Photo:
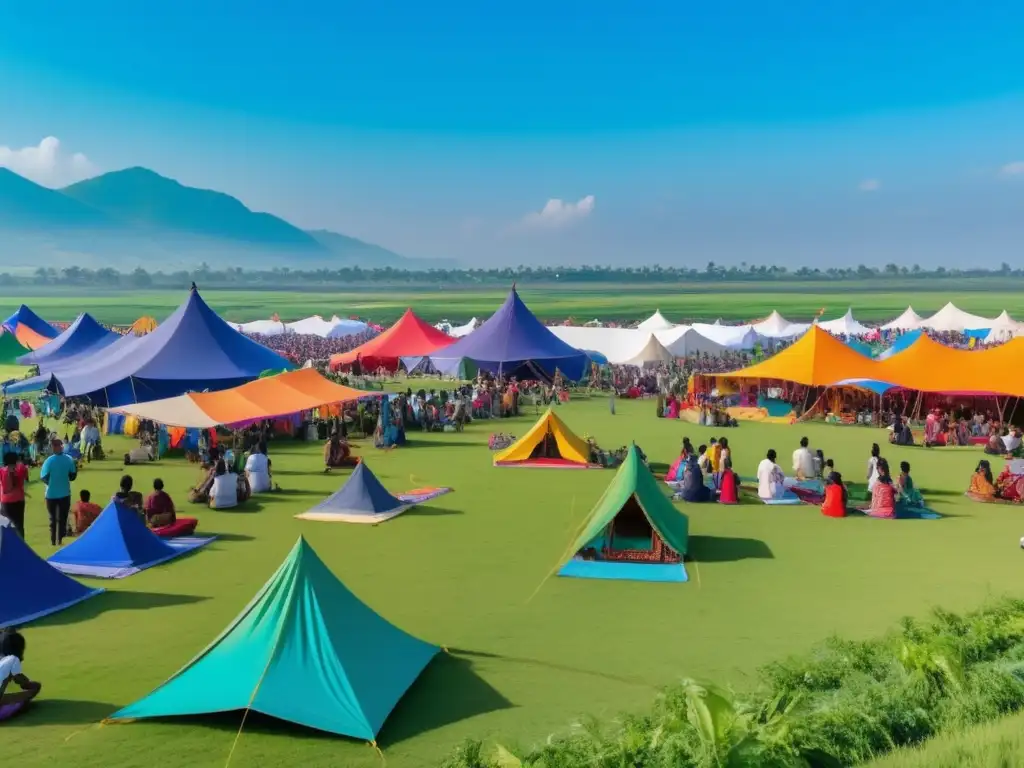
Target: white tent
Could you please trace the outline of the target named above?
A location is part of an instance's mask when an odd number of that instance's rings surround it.
[[[853,336],[866,334],[872,331],[872,329],[860,323],[853,317],[852,308],[848,308],[847,312],[842,317],[832,320],[818,323],[819,328],[833,334],[843,334],[849,336]]]
[[[733,326],[723,325],[719,321],[714,324],[695,323],[691,326],[693,330],[708,339],[728,349],[754,349],[759,339],[757,332],[749,325]]]
[[[727,350],[727,346],[719,343],[699,332],[694,328],[682,325],[666,330],[654,333],[658,340],[675,357],[684,357],[700,353],[716,356],[720,356]]]
[[[303,319],[285,324],[290,332],[301,335],[312,335],[324,338],[330,333],[334,326],[330,321],[326,321],[320,315],[315,315]]]
[[[777,311],[773,311],[768,318],[752,325],[754,331],[760,336],[771,339],[783,339],[792,338],[801,335],[809,329],[810,324],[802,324],[792,323],[784,319]]]
[[[673,328],[675,324],[668,321],[660,312],[660,310],[657,310],[652,316],[642,322],[637,326],[637,330],[650,332],[654,332]]]
[[[985,343],[998,343],[1007,341],[1015,336],[1020,335],[1024,332],[1024,324],[1012,319],[1005,310],[998,317],[993,320],[988,335],[984,338]]]
[[[361,321],[341,318],[334,316],[332,319],[332,328],[327,334],[327,338],[337,339],[365,333],[369,327],[367,323]]]
[[[470,334],[481,324],[477,317],[473,317],[469,322],[461,326],[451,326],[447,334],[455,338],[461,338]]]
[[[949,302],[934,315],[922,322],[922,327],[941,332],[961,332],[967,330],[975,330],[992,328],[993,320],[965,312],[956,307],[953,303]]]
[[[233,324],[235,328],[243,333],[267,336],[275,336],[284,334],[290,332],[286,325],[282,322],[273,320],[259,320],[241,324]]]
[[[672,362],[674,358],[673,354],[661,344],[655,334],[648,332],[646,342],[631,357],[621,361],[614,361],[620,364],[640,367],[655,366],[659,364]]]
[[[881,326],[882,329],[889,330],[912,330],[920,328],[925,319],[918,315],[912,307],[908,306],[908,308],[899,316],[893,320]]]
[[[576,326],[549,326],[548,329],[561,340],[578,349],[594,351],[602,355],[611,363],[620,364],[635,357],[646,343],[650,333],[634,329],[612,328],[600,328]]]

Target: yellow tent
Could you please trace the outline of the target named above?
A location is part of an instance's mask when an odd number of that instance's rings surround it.
[[[810,386],[828,386],[850,379],[877,379],[876,363],[816,326],[812,326],[802,337],[791,346],[762,362],[741,370],[720,374],[715,378],[742,379],[775,379]]]
[[[152,316],[142,316],[132,324],[130,328],[130,332],[137,336],[141,336],[152,332],[158,325],[157,321]]]
[[[519,466],[561,468],[588,468],[590,451],[587,442],[575,435],[550,407],[527,434],[507,448],[497,453],[494,458],[494,466]]]

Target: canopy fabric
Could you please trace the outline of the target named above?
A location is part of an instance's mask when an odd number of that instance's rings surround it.
[[[913,307],[909,306],[900,316],[880,327],[885,330],[912,330],[920,328],[925,319],[916,313]]]
[[[773,339],[784,339],[793,338],[802,334],[811,326],[807,324],[796,324],[784,319],[777,311],[773,311],[767,318],[752,325],[753,330],[762,337]]]
[[[661,313],[659,309],[654,314],[637,325],[637,330],[650,332],[667,330],[673,328],[675,324],[671,323]]]
[[[337,520],[347,522],[376,524],[396,517],[413,505],[406,503],[392,495],[380,482],[363,460],[359,463],[340,489],[323,501],[304,513],[295,516],[299,519],[329,521]]]
[[[40,317],[23,303],[13,314],[4,321],[2,325],[4,329],[14,334],[27,349],[38,349],[48,341],[54,339],[58,334],[57,329],[52,326]],[[20,328],[23,333],[18,333]]]
[[[500,308],[474,332],[428,357],[439,372],[451,375],[456,374],[466,359],[485,371],[512,376],[536,378],[539,373],[552,378],[557,369],[570,380],[580,380],[590,362],[586,354],[559,339],[535,317],[521,300],[514,287]]]
[[[391,371],[397,370],[402,357],[420,357],[427,356],[452,344],[454,339],[420,319],[411,309],[407,309],[400,319],[391,327],[379,335],[352,350],[332,356],[329,362],[332,370],[350,366],[358,358],[366,369],[372,370],[382,366]]]
[[[852,312],[852,308],[848,308],[847,312],[842,317],[832,320],[818,323],[818,327],[833,334],[841,334],[849,336],[864,335],[870,333],[873,329],[858,322],[854,317]]]
[[[269,319],[267,320],[259,320],[241,324],[232,324],[232,326],[243,333],[252,335],[273,336],[283,335],[289,331],[285,324],[278,320]]]
[[[463,325],[458,326],[454,326],[446,322],[435,325],[434,327],[445,332],[450,336],[457,339],[468,335],[479,327],[480,321],[474,316],[470,321]]]
[[[991,327],[994,320],[965,312],[956,307],[953,303],[949,302],[935,314],[921,323],[921,327],[942,332],[960,332],[970,329],[986,329]]]
[[[288,332],[303,335],[313,335],[326,338],[334,328],[336,324],[326,320],[318,315],[313,316],[288,323],[285,326]]]
[[[563,461],[583,467],[589,466],[590,446],[570,429],[550,407],[527,433],[509,447],[495,453],[493,460],[494,466],[528,465],[537,446],[547,438],[553,439]]]
[[[654,334],[662,345],[668,350],[672,357],[686,357],[696,354],[704,354],[712,356],[720,356],[726,352],[727,347],[691,327],[680,325],[671,329],[657,332]]]
[[[729,373],[718,374],[716,378],[775,379],[811,386],[828,386],[850,378],[892,380],[875,374],[874,361],[862,355],[817,326],[813,326],[792,345],[766,360],[744,369]]]
[[[113,720],[202,715],[249,709],[280,720],[343,736],[373,741],[393,709],[440,649],[403,632],[367,607],[338,580],[301,536],[284,562],[246,608],[214,642],[151,694],[112,715]]]
[[[41,370],[49,369],[53,364],[84,352],[93,353],[109,346],[121,338],[120,335],[105,328],[98,323],[87,313],[83,313],[61,334],[40,349],[21,356],[17,361],[23,365],[38,365]]]
[[[317,408],[324,405],[353,401],[378,394],[337,384],[327,379],[314,369],[304,368],[298,370],[258,379],[231,389],[215,392],[189,393],[175,397],[112,408],[114,412],[123,413],[170,426],[204,428],[268,419]]]
[[[635,329],[574,326],[549,326],[549,330],[557,337],[574,348],[598,353],[606,362],[618,365],[634,365],[641,366],[645,363],[670,362],[674,356],[674,352],[661,341],[662,333],[671,334],[670,341],[677,340],[688,328],[680,325],[681,331],[676,334],[677,329],[656,334]],[[711,342],[704,340],[709,345],[714,346]]]
[[[18,358],[26,352],[26,348],[18,341],[14,334],[0,327],[0,365],[13,365],[17,363]]]
[[[751,325],[730,326],[724,325],[719,321],[714,324],[695,323],[691,326],[693,330],[708,339],[728,349],[743,349],[748,350],[752,349],[757,345],[759,338],[757,333]]]
[[[40,377],[48,388],[62,392],[66,396],[88,397],[95,405],[111,407],[150,401],[196,391],[229,389],[256,378],[267,369],[289,369],[293,366],[284,358],[240,333],[219,317],[202,299],[197,290],[192,290],[184,303],[153,332],[141,337],[126,336],[107,347],[88,355],[77,355],[64,361],[61,366]]]
[[[634,354],[622,363],[626,365],[640,367],[656,366],[660,364],[667,364],[673,362],[675,358],[672,352],[662,344],[654,333],[648,333],[646,341],[640,349],[636,350]]]
[[[362,321],[335,317],[333,316],[331,322],[333,326],[327,334],[327,338],[337,339],[365,333],[369,330],[369,325]]]
[[[870,378],[891,383],[904,388],[929,392],[960,393],[1004,393],[1006,374],[984,365],[983,353],[948,347],[930,338],[927,334],[921,333],[909,347],[877,362],[877,366]],[[1024,385],[1017,384],[1015,388],[1024,392]]]
[[[142,316],[135,321],[130,327],[130,333],[139,336],[149,333],[156,329],[158,325],[156,319],[151,316]]]
[[[17,588],[0,588],[0,628],[17,628],[39,618],[53,614],[99,594],[105,590],[88,588],[54,568],[36,554],[29,545],[22,540],[12,526],[0,526],[0,583],[7,585],[18,584]]]
[[[568,556],[562,565],[593,542],[597,537],[603,534],[631,497],[635,497],[653,530],[679,555],[685,555],[688,550],[688,517],[673,506],[648,468],[639,457],[638,450],[634,443],[630,448],[625,460],[616,473],[608,487],[590,512],[581,532],[569,547]]]
[[[999,343],[1004,342],[1020,334],[1024,328],[1024,324],[1014,320],[1010,317],[1005,309],[992,323],[988,333],[983,340],[987,344]]]

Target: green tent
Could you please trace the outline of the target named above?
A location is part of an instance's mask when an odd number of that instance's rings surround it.
[[[688,517],[673,505],[640,457],[637,447],[633,445],[609,486],[592,510],[581,532],[570,547],[568,560],[561,565],[560,575],[590,578],[625,579],[648,581],[687,581],[686,572],[681,560],[688,550]]]
[[[30,351],[19,343],[14,334],[5,330],[0,330],[0,365],[16,365],[18,357],[25,354]]]
[[[112,715],[111,720],[197,715],[250,709],[265,715],[330,733],[373,741],[396,704],[440,649],[410,636],[380,617],[345,588],[301,536],[285,561],[249,605],[212,644],[150,695]]]

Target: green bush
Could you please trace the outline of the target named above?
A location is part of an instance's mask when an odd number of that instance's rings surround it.
[[[613,722],[588,721],[530,749],[486,748],[479,742],[466,742],[446,760],[445,768],[758,768],[819,768],[854,765],[934,736],[989,722],[1024,708],[1024,601],[1003,600],[965,617],[937,610],[927,623],[905,619],[897,630],[882,639],[857,641],[832,638],[806,654],[771,664],[761,670],[756,688],[738,693],[686,679],[663,690],[647,713],[626,715]]]

